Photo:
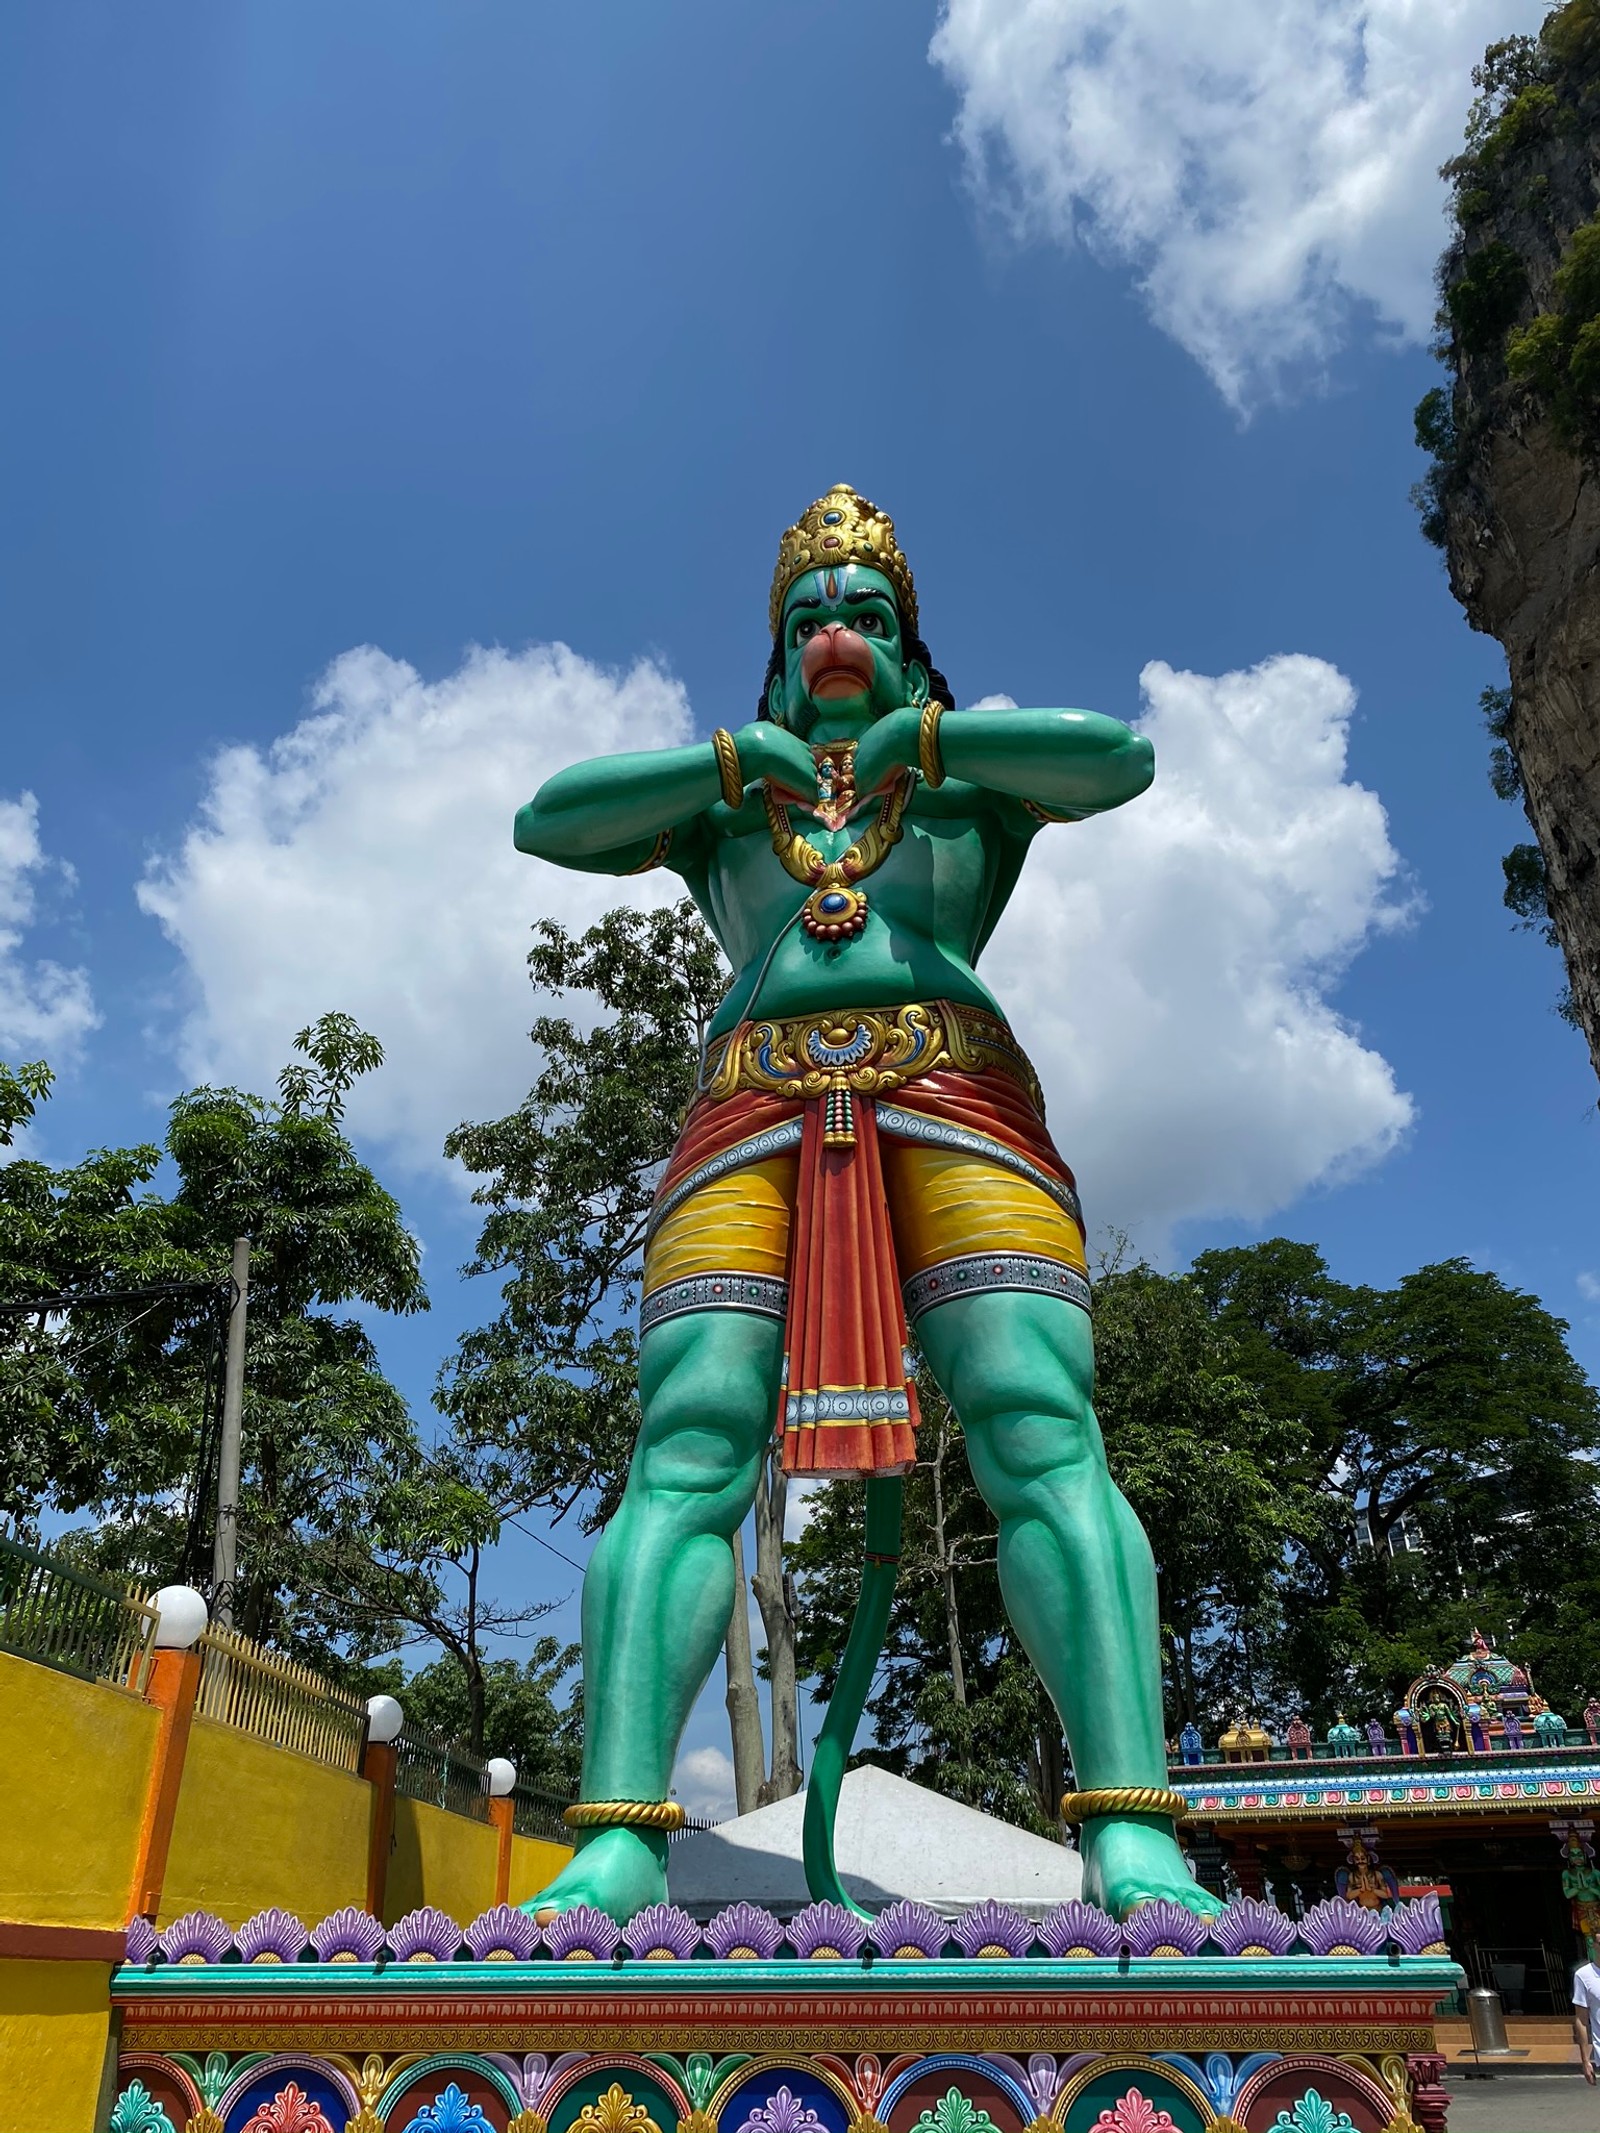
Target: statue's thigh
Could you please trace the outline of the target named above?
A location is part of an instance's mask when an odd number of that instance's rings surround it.
[[[736,1485],[747,1473],[753,1490],[756,1469],[773,1431],[781,1363],[783,1325],[777,1318],[749,1312],[711,1309],[686,1313],[654,1326],[642,1339],[640,1353],[641,1428],[633,1459],[632,1479],[650,1488],[711,1489]]]
[[[976,1477],[988,1496],[987,1472],[1012,1481],[1034,1478],[1085,1462],[1103,1463],[1103,1450],[1092,1407],[1093,1345],[1090,1318],[1081,1308],[1053,1297],[999,1290],[956,1298],[922,1314],[916,1334],[938,1382],[963,1424]]]

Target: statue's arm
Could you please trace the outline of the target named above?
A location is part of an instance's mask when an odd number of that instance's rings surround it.
[[[645,865],[663,832],[681,833],[718,800],[721,788],[715,755],[709,742],[679,748],[614,755],[575,764],[555,774],[516,815],[516,849],[563,865],[587,871],[626,873]]]
[[[1155,774],[1152,743],[1118,720],[1095,713],[1071,709],[1031,710],[1018,708],[948,713],[940,722],[938,740],[947,776],[1026,801],[1055,814],[1079,818],[1121,805],[1145,791]]]
[[[519,850],[574,869],[622,874],[640,871],[665,859],[676,871],[690,873],[716,831],[713,813],[724,823],[733,819],[714,745],[708,742],[678,748],[616,755],[571,765],[548,780],[516,817],[515,842]],[[734,733],[729,773],[741,796],[751,782],[777,776],[788,789],[804,797],[816,793],[816,764],[804,743],[768,721],[755,721]],[[662,844],[670,836],[670,857]]]

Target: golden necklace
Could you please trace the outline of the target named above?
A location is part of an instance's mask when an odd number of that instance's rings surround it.
[[[813,938],[832,941],[854,938],[865,929],[869,899],[855,884],[877,869],[903,834],[902,819],[916,784],[916,773],[908,768],[882,797],[876,821],[836,860],[830,861],[809,839],[792,828],[788,806],[777,797],[769,781],[763,781],[763,799],[775,852],[788,874],[812,889],[799,914],[804,928]],[[856,805],[853,763],[855,742],[847,741],[812,748],[818,762],[819,802],[814,812],[828,829],[841,828]]]

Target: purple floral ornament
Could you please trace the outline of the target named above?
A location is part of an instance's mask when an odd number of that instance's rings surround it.
[[[818,2113],[785,2085],[780,2085],[777,2090],[747,2116],[737,2129],[737,2133],[825,2133],[824,2124]]]
[[[462,1932],[457,1922],[435,1907],[425,1905],[413,1910],[387,1929],[387,1940],[392,1956],[400,1962],[431,1962],[453,1960],[462,1942]]]
[[[193,1910],[173,1921],[160,1936],[159,1946],[165,1961],[178,1964],[213,1964],[221,1961],[233,1942],[232,1930],[219,1917],[202,1910]]]
[[[134,1918],[127,1928],[126,1941],[126,1959],[129,1963],[140,1965],[148,1964],[156,1954],[158,1945],[155,1929],[149,1919],[141,1915]]]
[[[1124,1923],[1123,1931],[1130,1953],[1142,1957],[1186,1957],[1197,1953],[1208,1937],[1210,1922],[1172,1900],[1158,1899],[1138,1905]]]
[[[1071,1959],[1106,1958],[1118,1956],[1122,1946],[1122,1929],[1105,1911],[1088,1902],[1072,1898],[1055,1907],[1039,1925],[1038,1938],[1053,1957]]]
[[[487,1909],[465,1928],[464,1940],[474,1959],[486,1962],[526,1962],[533,1956],[539,1941],[539,1930],[534,1920],[526,1913],[502,1903]]]
[[[1380,1916],[1347,1899],[1334,1897],[1315,1904],[1299,1922],[1299,1933],[1314,1954],[1374,1955],[1382,1952],[1388,1935],[1386,1924]]]
[[[855,1960],[867,1938],[867,1923],[844,1906],[830,1901],[818,1901],[807,1906],[792,1918],[788,1927],[788,1940],[801,1960]]]
[[[724,1960],[772,1960],[783,1938],[783,1927],[771,1912],[745,1901],[739,1901],[727,1907],[710,1921],[705,1929],[705,1936],[717,1958]]]
[[[1409,1955],[1448,1954],[1439,1900],[1434,1896],[1426,1896],[1393,1906],[1384,1915],[1389,1934],[1403,1953]]]
[[[654,1961],[687,1960],[693,1955],[700,1938],[699,1925],[677,1905],[658,1902],[643,1909],[623,1928],[622,1941],[636,1959]]]
[[[994,1900],[989,1900],[968,1910],[955,1924],[952,1931],[965,1956],[982,1959],[1019,1958],[1027,1954],[1034,1937],[1033,1926],[1015,1910]]]
[[[546,1948],[556,1960],[577,1961],[607,1960],[615,1953],[622,1940],[620,1929],[608,1915],[593,1906],[577,1905],[551,1919],[544,1930]]]
[[[322,1962],[372,1964],[377,1958],[384,1941],[384,1928],[371,1914],[352,1906],[344,1906],[327,1916],[310,1934],[311,1945]]]
[[[299,1918],[277,1906],[256,1913],[239,1928],[235,1941],[241,1960],[246,1963],[298,1963],[302,1958],[308,1939],[306,1928]]]
[[[1294,1921],[1273,1905],[1252,1897],[1240,1896],[1233,1899],[1220,1915],[1210,1920],[1209,1931],[1219,1947],[1228,1955],[1257,1957],[1287,1954],[1296,1938],[1297,1929]]]
[[[928,1906],[902,1899],[887,1907],[869,1926],[868,1936],[880,1954],[895,1959],[938,1958],[951,1932],[949,1924]]]

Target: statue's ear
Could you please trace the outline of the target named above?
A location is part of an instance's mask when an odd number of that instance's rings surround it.
[[[768,686],[766,702],[768,715],[773,721],[781,726],[786,726],[786,677],[781,669],[773,674]]]
[[[907,701],[912,704],[920,705],[927,701],[931,688],[931,678],[928,668],[920,661],[914,659],[906,663],[905,674]]]

